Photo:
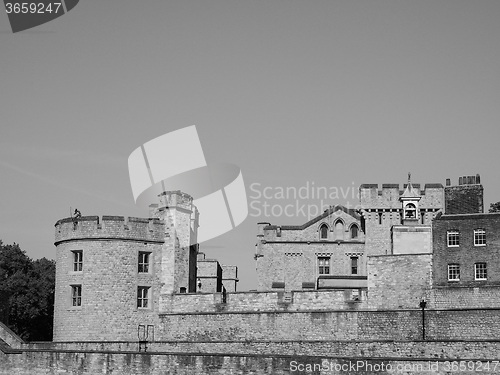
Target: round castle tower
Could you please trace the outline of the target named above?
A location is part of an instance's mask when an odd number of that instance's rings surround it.
[[[161,295],[195,291],[196,269],[196,236],[198,215],[190,196],[179,191],[161,193],[156,218],[143,218],[111,216],[91,216],[61,219],[55,225],[56,275],[54,315],[54,341],[138,341],[138,325],[158,325]]]

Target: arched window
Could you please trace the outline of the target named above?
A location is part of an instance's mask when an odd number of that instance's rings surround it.
[[[322,224],[320,227],[320,239],[328,239],[328,226],[326,224]]]
[[[337,220],[335,224],[335,239],[338,240],[343,240],[344,238],[344,224],[341,220]]]
[[[350,231],[351,239],[355,239],[358,238],[358,233],[359,229],[357,225],[355,224],[354,224],[350,227]]]

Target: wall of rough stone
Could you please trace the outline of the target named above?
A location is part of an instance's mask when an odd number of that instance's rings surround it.
[[[257,261],[257,275],[259,290],[265,291],[273,290],[272,286],[273,282],[284,282],[286,291],[302,289],[302,283],[307,282],[315,284],[319,274],[318,257],[330,257],[330,275],[342,276],[351,275],[351,256],[358,256],[358,275],[366,275],[366,263],[364,242],[310,242],[267,242],[260,245]]]
[[[328,311],[334,309],[342,310],[355,309],[362,309],[367,307],[366,301],[351,302],[347,300],[344,290],[326,290],[322,291],[294,291],[286,294],[291,298],[291,303],[285,302],[285,292],[250,292],[226,293],[226,303],[222,303],[222,294],[193,294],[164,296],[160,308],[160,312],[171,313],[183,313],[232,312],[263,312],[286,311],[309,311],[313,310]]]
[[[54,341],[119,340],[135,340],[137,336],[137,328],[139,324],[155,324],[158,320],[160,289],[160,279],[159,279],[161,244],[134,241],[104,240],[96,240],[88,241],[81,240],[59,243],[56,250],[56,281],[54,315]],[[138,251],[151,251],[151,273],[143,274],[137,273]],[[147,309],[137,309],[137,286],[150,286],[150,303]],[[71,285],[82,285],[82,302],[80,307],[72,307]],[[83,250],[83,271],[73,272],[73,257],[72,250]]]
[[[115,339],[122,340],[136,340],[139,324],[157,324],[160,289],[160,279],[161,251],[164,235],[164,228],[161,220],[104,216],[101,221],[96,217],[83,217],[78,219],[76,227],[71,219],[64,219],[56,222],[56,280],[54,314],[54,341],[69,340],[75,341]],[[137,286],[150,286],[150,301],[148,309],[137,309]],[[150,252],[150,273],[138,274],[138,251]],[[80,307],[72,306],[71,285],[82,285],[82,302]],[[73,266],[73,253],[76,249],[83,251],[83,270],[75,272]]]
[[[366,251],[367,255],[377,255],[390,254],[391,244],[391,232],[390,232],[392,225],[401,225],[402,204],[399,200],[400,195],[403,193],[398,184],[383,184],[380,190],[378,184],[363,184],[360,188],[360,204],[366,223]],[[423,221],[419,220],[420,224],[430,225],[437,212],[444,207],[444,187],[440,184],[426,184],[422,190],[419,184],[411,184],[421,195],[419,203],[419,215],[423,215]],[[405,189],[406,184],[401,188]]]
[[[357,213],[338,206],[332,208],[316,218],[300,226],[271,226],[267,223],[258,224],[259,230],[256,254],[256,262],[258,286],[258,290],[263,291],[273,290],[272,286],[274,282],[284,283],[287,291],[303,289],[303,283],[315,284],[319,274],[318,265],[318,257],[330,257],[330,275],[351,275],[351,256],[358,256],[358,275],[365,275],[364,242],[365,236],[361,229],[360,217]],[[329,227],[327,239],[321,239],[319,229],[323,224]],[[357,238],[352,238],[350,230],[352,225],[357,225],[359,230]],[[336,232],[334,224],[339,220],[344,224],[342,232]]]
[[[354,373],[362,375],[381,374],[422,375],[432,373],[438,375],[443,375],[457,372],[460,363],[456,363],[457,371],[451,371],[452,365],[447,358],[443,359],[435,356],[423,359],[378,357],[380,358],[320,356],[268,355],[262,354],[250,355],[218,354],[177,354],[105,352],[81,352],[41,351],[37,350],[14,355],[6,355],[0,352],[0,375],[54,375],[63,373],[84,375],[107,374],[133,375],[140,374],[163,375],[170,374],[185,375],[201,375],[270,374],[274,375],[291,374],[328,374],[339,373],[338,369],[344,369],[343,373]],[[476,371],[464,370],[459,373],[465,375],[477,373]],[[463,365],[467,366],[470,357],[466,355]],[[490,362],[490,371],[493,370],[494,363]],[[391,371],[387,371],[390,365]]]
[[[147,352],[174,353],[234,354],[243,355],[254,355],[258,354],[269,355],[276,355],[317,356],[330,357],[334,356],[350,358],[375,358],[373,357],[422,359],[429,358],[446,358],[463,359],[472,358],[485,360],[495,358],[500,349],[500,341],[496,340],[438,341],[375,341],[371,340],[357,341],[331,341],[303,340],[299,341],[275,340],[256,341],[250,342],[242,340],[222,341],[212,341],[203,342],[181,341],[165,341],[149,342],[147,346]],[[139,347],[138,342],[82,342],[78,343],[66,342],[57,343],[45,342],[37,342],[24,345],[25,350],[93,351],[136,352]]]
[[[271,339],[279,340],[419,340],[422,336],[422,314],[420,309],[412,310],[343,311],[343,310],[299,312],[283,311],[275,312],[195,313],[189,314],[181,313],[161,314],[157,337],[161,340],[173,341],[180,340],[199,341],[222,340],[238,340],[259,341]],[[426,337],[433,340],[475,340],[497,339],[500,335],[500,309],[495,309],[426,310]]]
[[[396,255],[369,256],[368,260],[368,303],[370,308],[396,309],[401,308],[418,308],[419,304],[422,299],[429,300],[429,291],[432,281],[432,254],[400,254]]]

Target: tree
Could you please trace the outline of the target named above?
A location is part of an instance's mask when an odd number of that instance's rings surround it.
[[[500,212],[500,202],[495,202],[497,203],[492,203],[490,204],[489,213]]]
[[[0,296],[4,296],[1,303],[6,305],[7,315],[6,324],[23,339],[30,341],[41,341],[52,340],[54,290],[55,286],[55,262],[44,258],[33,261],[20,248],[18,244],[4,245],[0,239]]]

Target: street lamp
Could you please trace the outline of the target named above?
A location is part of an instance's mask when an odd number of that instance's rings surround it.
[[[425,310],[427,303],[423,298],[420,303],[420,307],[422,310],[422,340],[425,340]]]

